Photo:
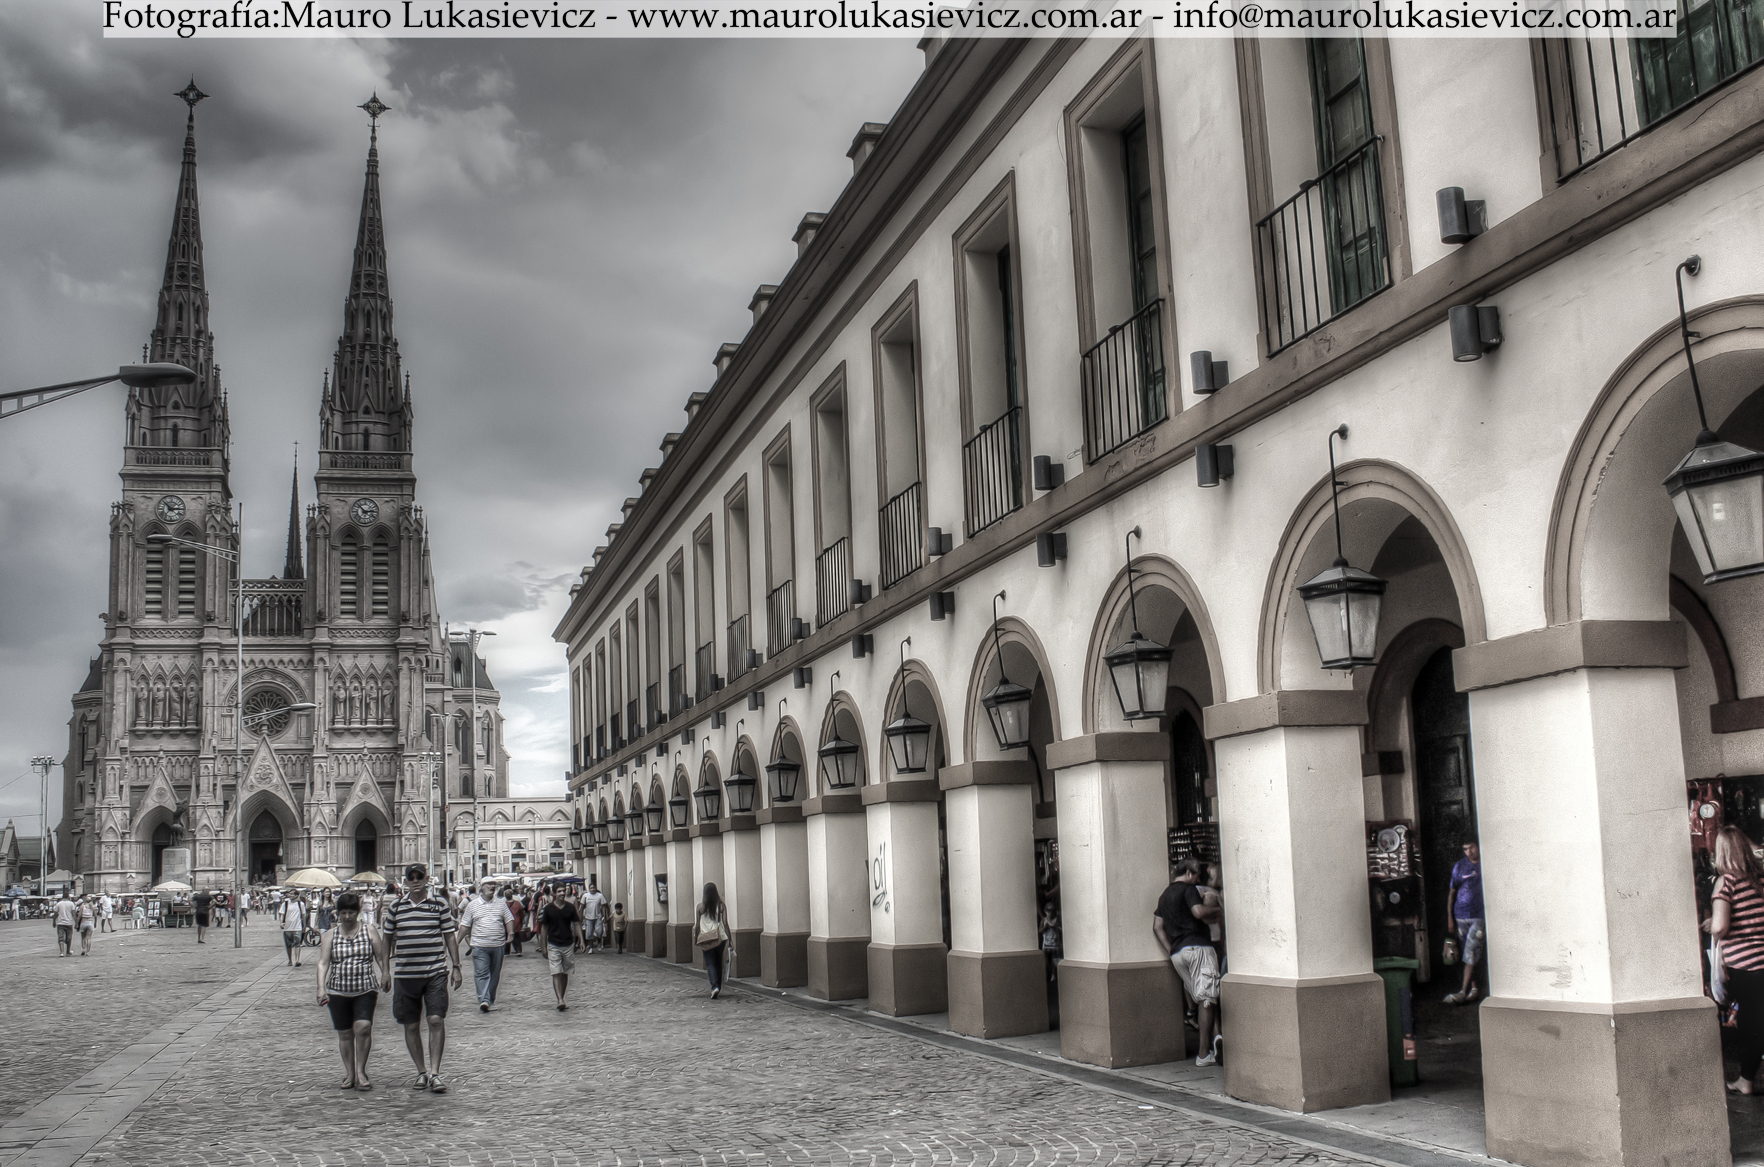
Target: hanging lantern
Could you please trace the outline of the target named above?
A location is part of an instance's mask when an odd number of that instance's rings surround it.
[[[606,845],[609,841],[609,825],[605,822],[595,823],[595,840],[598,845]]]
[[[904,711],[901,717],[883,729],[896,771],[901,774],[921,773],[926,770],[932,726]]]
[[[609,820],[607,824],[612,842],[624,842],[626,831],[625,818],[616,815]]]
[[[1020,748],[1029,745],[1029,722],[1032,690],[1002,678],[1000,683],[982,697],[982,705],[986,710],[999,746],[1002,750]]]
[[[672,827],[677,830],[687,827],[690,808],[690,801],[684,794],[677,794],[667,802],[668,812]]]
[[[625,817],[628,832],[631,838],[636,839],[644,833],[644,813],[643,809],[634,805],[632,809],[628,811]]]
[[[1387,587],[1386,581],[1350,566],[1345,559],[1338,558],[1331,567],[1298,588],[1315,638],[1323,668],[1333,670],[1370,666],[1374,663],[1381,599]]]
[[[652,804],[644,809],[649,834],[655,834],[660,833],[663,827],[664,809],[660,804]]]
[[[706,784],[694,792],[694,798],[697,804],[700,823],[716,822],[721,816],[722,790],[707,780]]]
[[[850,789],[857,784],[860,755],[860,748],[854,743],[837,737],[820,747],[819,752],[822,780],[827,788],[840,790]]]
[[[1764,453],[1722,440],[1714,434],[1704,430],[1697,443],[1664,482],[1706,585],[1764,572]]]
[[[1126,642],[1105,655],[1104,662],[1109,671],[1124,717],[1128,720],[1156,718],[1162,715],[1166,706],[1169,666],[1173,654],[1171,649],[1135,630]]]
[[[771,778],[774,800],[781,802],[792,802],[796,800],[801,767],[799,763],[792,761],[782,755],[764,769]]]
[[[728,799],[731,814],[752,814],[756,784],[755,778],[736,769],[723,783]]]
[[[569,833],[570,846],[572,850],[580,850],[582,847],[582,837],[583,833],[579,828]]]

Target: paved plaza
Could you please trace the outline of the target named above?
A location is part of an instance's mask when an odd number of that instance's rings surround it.
[[[1371,1162],[1440,1167],[1467,1161],[1311,1119],[1253,1109],[1147,1082],[740,986],[713,1003],[702,977],[643,957],[579,957],[567,1014],[553,1010],[544,962],[533,953],[508,962],[497,1011],[482,1016],[467,989],[454,995],[445,1066],[452,1088],[444,1097],[410,1089],[413,1073],[385,998],[377,1015],[371,1093],[345,1092],[327,1013],[315,1004],[312,952],[301,970],[286,969],[277,931],[253,924],[240,951],[223,929],[198,948],[190,931],[103,934],[90,957],[57,958],[47,923],[0,923],[0,953],[9,1007],[0,1018],[0,1167],[61,1164],[653,1164],[880,1163],[1296,1165]]]

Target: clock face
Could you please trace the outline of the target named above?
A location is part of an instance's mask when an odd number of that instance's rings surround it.
[[[186,515],[186,504],[179,496],[171,495],[163,498],[159,501],[156,510],[160,519],[169,523],[180,522]]]
[[[360,524],[368,524],[376,521],[379,515],[378,505],[372,500],[364,498],[356,500],[351,509],[350,514],[354,521]]]

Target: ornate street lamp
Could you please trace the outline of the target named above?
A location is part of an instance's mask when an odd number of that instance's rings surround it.
[[[609,824],[603,821],[595,824],[595,840],[597,844],[604,845],[609,842],[610,834]]]
[[[667,802],[670,821],[673,829],[682,829],[687,826],[690,807],[690,800],[682,793],[678,793]]]
[[[625,816],[626,825],[629,836],[634,840],[642,836],[645,826],[645,817],[643,809],[634,803]]]
[[[659,803],[653,803],[644,809],[649,834],[656,834],[662,831],[665,811]]]
[[[910,642],[910,636],[901,642],[901,664],[900,668],[902,715],[883,730],[897,774],[922,773],[926,770],[932,726],[911,714],[904,668],[905,648]]]
[[[723,798],[722,791],[712,778],[709,766],[701,766],[701,785],[694,793],[693,797],[697,805],[700,822],[714,822],[720,819]]]
[[[723,783],[728,796],[731,815],[752,813],[757,779],[752,775],[741,772],[742,754],[739,745],[744,719],[738,719],[735,734],[737,744],[733,770]]]
[[[780,802],[794,802],[797,797],[801,765],[784,755],[781,746],[778,757],[764,768],[771,780],[774,800]]]
[[[1002,589],[993,599],[995,648],[1000,670],[1000,683],[982,696],[982,704],[987,713],[1000,749],[1014,749],[1028,746],[1030,707],[1033,695],[1031,690],[1009,680],[1002,651],[997,609],[998,601],[1007,595]]]
[[[1170,648],[1145,636],[1138,626],[1131,539],[1143,536],[1137,525],[1125,537],[1130,606],[1133,628],[1128,640],[1104,656],[1123,716],[1129,721],[1159,717],[1166,709],[1169,664],[1173,654]]]
[[[1695,446],[1664,481],[1706,585],[1764,572],[1764,453],[1722,440],[1709,426],[1691,346],[1681,273],[1699,274],[1701,257],[1693,255],[1679,265],[1675,273],[1679,302],[1682,337],[1700,424]]]
[[[834,737],[819,748],[820,770],[824,786],[829,789],[843,790],[851,788],[857,784],[860,749],[856,744],[841,738],[838,734],[836,714],[832,714],[832,694],[837,692],[837,679],[841,674],[836,670],[830,678],[830,692],[828,708],[834,728]]]
[[[1373,575],[1350,566],[1343,551],[1339,505],[1339,492],[1333,443],[1337,437],[1345,439],[1349,429],[1344,423],[1329,434],[1332,502],[1338,554],[1332,566],[1297,588],[1309,619],[1324,670],[1349,670],[1374,664],[1380,606],[1387,582]]]
[[[612,842],[623,842],[626,834],[626,825],[624,816],[614,815],[605,824],[609,833],[609,837]]]
[[[578,828],[569,832],[570,848],[574,851],[580,851],[582,847],[583,832]]]

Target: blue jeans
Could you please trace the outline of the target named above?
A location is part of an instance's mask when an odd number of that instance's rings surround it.
[[[486,948],[474,946],[473,951],[474,978],[477,997],[480,1002],[493,1005],[504,959],[504,948],[500,946]]]
[[[725,960],[728,949],[727,944],[722,944],[704,951],[704,959],[710,986],[713,991],[721,988],[725,970]]]

